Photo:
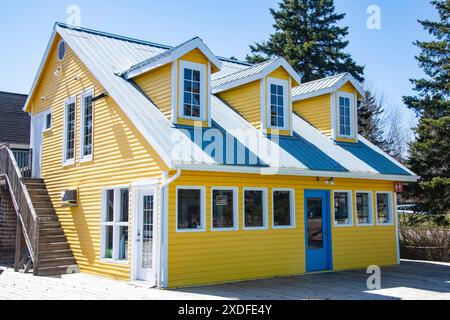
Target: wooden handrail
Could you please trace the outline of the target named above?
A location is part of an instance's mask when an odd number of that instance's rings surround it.
[[[33,263],[33,268],[37,273],[38,265],[38,256],[37,258],[39,242],[39,220],[31,200],[28,190],[24,184],[22,175],[12,151],[6,146],[2,146],[0,149],[0,174],[6,181],[10,191],[13,204],[22,227],[24,238]]]

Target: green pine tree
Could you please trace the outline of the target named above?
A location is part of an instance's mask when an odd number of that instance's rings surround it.
[[[252,63],[262,62],[276,56],[285,58],[301,76],[303,83],[345,72],[350,72],[358,81],[363,82],[364,67],[357,65],[348,53],[343,52],[349,43],[345,38],[348,34],[348,27],[341,27],[337,24],[344,18],[345,14],[336,14],[333,0],[282,0],[279,6],[279,10],[269,9],[275,21],[274,25],[275,33],[271,35],[268,41],[254,44],[250,46],[252,54],[247,56],[247,60]]]
[[[364,137],[379,147],[386,152],[390,153],[392,151],[388,142],[384,137],[383,123],[382,116],[384,112],[383,107],[382,101],[378,101],[369,89],[366,89],[365,94],[363,98],[358,104],[358,117],[359,133]]]
[[[441,21],[420,20],[419,22],[434,38],[430,41],[418,41],[414,44],[420,48],[421,52],[416,58],[427,77],[420,79],[410,80],[414,86],[415,96],[404,97],[405,104],[419,116],[419,124],[415,129],[416,139],[410,146],[410,156],[409,165],[421,178],[418,184],[410,188],[409,193],[421,206],[425,210],[437,215],[444,222],[444,215],[450,213],[450,80],[450,0],[433,0],[432,5],[437,9]]]

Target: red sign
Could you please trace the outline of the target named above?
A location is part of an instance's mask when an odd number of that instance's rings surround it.
[[[398,193],[403,193],[404,189],[403,183],[399,182],[397,182],[394,184],[395,192]]]

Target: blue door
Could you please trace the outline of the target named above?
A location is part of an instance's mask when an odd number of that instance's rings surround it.
[[[306,230],[305,234],[306,240],[306,272],[312,272],[323,271],[332,269],[331,252],[331,234],[330,211],[330,194],[328,191],[312,190],[305,190],[305,224]]]

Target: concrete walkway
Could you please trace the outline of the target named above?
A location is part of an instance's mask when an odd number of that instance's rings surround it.
[[[9,299],[24,299],[33,300],[50,299],[61,300],[65,299],[78,300],[125,300],[129,299],[166,300],[240,299],[269,300],[335,299],[343,300],[404,299],[417,299],[450,300],[450,264],[404,260],[400,266],[382,269],[381,282],[382,290],[368,291],[366,284],[368,276],[364,270],[335,273],[317,274],[293,277],[262,280],[175,290],[162,290],[150,289],[122,282],[84,274],[66,275],[60,278],[33,277],[29,274],[14,273],[11,269],[0,268],[0,300]]]

